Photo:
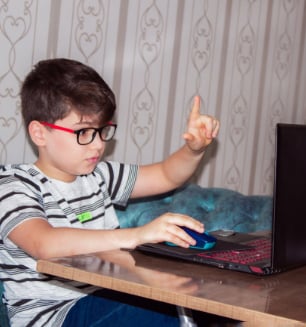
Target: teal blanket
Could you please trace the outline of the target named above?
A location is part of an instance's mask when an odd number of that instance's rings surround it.
[[[7,327],[9,326],[8,317],[7,319],[6,309],[5,307],[2,303],[2,301],[0,301],[0,327]],[[3,286],[1,280],[0,282],[0,298],[1,298],[3,291]]]
[[[203,222],[207,231],[222,229],[232,229],[236,231],[251,232],[259,230],[271,230],[272,208],[272,197],[268,196],[248,196],[231,190],[219,188],[203,188],[194,184],[189,184],[170,193],[158,197],[146,198],[139,200],[130,202],[126,209],[117,208],[117,214],[122,228],[142,225],[148,222],[166,212],[173,212],[189,215]]]

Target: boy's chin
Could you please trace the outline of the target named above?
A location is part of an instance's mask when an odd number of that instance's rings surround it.
[[[94,169],[95,171],[96,166],[93,167],[89,169],[85,170],[78,175],[88,175],[92,173],[93,173]]]

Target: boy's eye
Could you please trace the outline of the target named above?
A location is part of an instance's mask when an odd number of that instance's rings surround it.
[[[78,132],[80,136],[92,135],[93,131],[92,129],[85,128],[78,131]]]
[[[96,134],[96,130],[93,128],[85,128],[77,131],[77,133],[78,143],[83,144],[87,144],[93,141],[94,138]]]

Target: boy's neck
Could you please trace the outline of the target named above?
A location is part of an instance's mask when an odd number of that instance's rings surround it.
[[[42,162],[39,158],[34,164],[41,172],[49,178],[57,180],[68,183],[75,181],[75,180],[77,177],[73,175],[68,174],[59,170],[54,168],[55,167],[50,167]]]

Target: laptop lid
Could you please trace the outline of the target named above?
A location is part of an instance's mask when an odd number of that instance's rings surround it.
[[[279,123],[276,127],[276,150],[274,188],[274,194],[272,240],[272,268],[276,270],[284,270],[301,265],[306,264],[306,125],[288,124],[283,124]]]

